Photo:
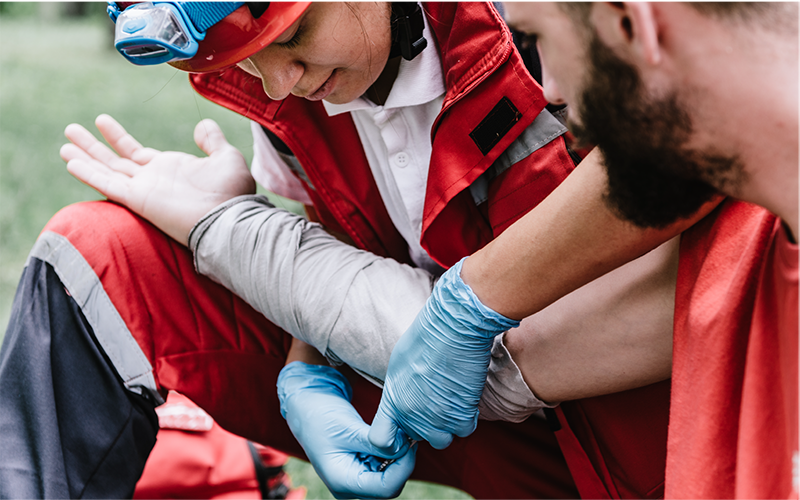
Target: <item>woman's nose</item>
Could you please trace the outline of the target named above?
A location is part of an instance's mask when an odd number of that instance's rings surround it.
[[[302,77],[304,72],[304,68],[302,64],[289,58],[275,57],[265,53],[265,49],[251,57],[248,60],[251,66],[262,80],[262,85],[265,92],[272,100],[281,100],[286,98]]]

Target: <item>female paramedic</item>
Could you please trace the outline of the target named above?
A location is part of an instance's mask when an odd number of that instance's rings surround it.
[[[381,392],[363,378],[329,368],[318,352],[273,324],[241,298],[196,272],[192,253],[179,243],[217,242],[210,256],[196,256],[199,268],[250,248],[261,258],[263,238],[239,240],[213,236],[217,216],[253,214],[239,196],[254,191],[250,174],[218,177],[221,168],[241,163],[241,157],[207,121],[196,131],[208,160],[143,148],[105,116],[97,124],[122,160],[78,129],[67,129],[75,147],[61,151],[74,174],[129,210],[108,202],[78,204],[63,210],[50,221],[34,247],[19,288],[0,360],[0,418],[5,443],[0,465],[0,497],[129,496],[153,444],[157,427],[153,410],[170,388],[189,396],[229,431],[300,456],[305,452],[333,492],[341,496],[382,497],[397,494],[417,461],[413,477],[460,487],[476,497],[575,497],[579,491],[604,491],[613,496],[657,496],[663,485],[669,382],[561,404],[559,417],[530,418],[521,423],[483,422],[474,433],[443,450],[409,447],[403,439],[388,453],[368,443],[368,427],[350,424],[376,410]],[[373,255],[371,262],[396,262],[420,284],[411,317],[378,317],[403,333],[431,290],[432,277],[489,242],[553,191],[575,167],[561,124],[546,109],[540,87],[530,75],[500,15],[490,3],[399,4],[281,3],[177,3],[115,4],[117,49],[137,65],[167,62],[187,72],[199,93],[253,120],[255,141],[254,177],[267,188],[306,203],[314,220]],[[319,273],[347,268],[368,254],[352,249],[305,270],[304,293],[290,298],[304,303],[284,307],[293,313],[278,324],[302,339],[303,323],[336,325],[336,307],[313,308],[338,294],[313,285]],[[334,241],[295,217],[278,231],[296,248]],[[169,169],[137,169],[158,164],[193,172],[183,191],[164,198],[146,195],[163,186]],[[379,379],[386,368],[368,368],[369,360],[354,341],[348,362],[364,374]],[[257,262],[228,258],[228,271],[233,277],[256,279]],[[81,168],[97,164],[141,182],[136,189]],[[260,289],[292,290],[298,277],[279,274]],[[390,281],[361,295],[364,308],[390,294]],[[312,342],[335,362],[339,353],[326,341]],[[246,292],[208,268],[204,272],[246,297]],[[261,216],[277,213],[262,202],[246,198]],[[183,214],[177,224],[157,222],[174,213]],[[306,261],[292,251],[289,269]],[[387,468],[382,458],[398,458]]]

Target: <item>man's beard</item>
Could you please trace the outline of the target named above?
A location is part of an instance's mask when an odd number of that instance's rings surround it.
[[[571,124],[574,133],[580,141],[598,146],[604,156],[608,177],[608,189],[605,195],[606,203],[622,217],[641,227],[664,227],[680,219],[689,217],[718,192],[712,185],[719,187],[730,184],[737,185],[742,174],[741,167],[735,157],[729,157],[692,150],[685,146],[692,133],[691,120],[674,94],[662,99],[650,99],[645,95],[646,91],[636,69],[620,59],[598,39],[595,33],[589,48],[591,70],[579,103],[581,124]]]

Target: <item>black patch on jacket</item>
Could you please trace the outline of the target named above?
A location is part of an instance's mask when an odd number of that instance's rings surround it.
[[[489,113],[469,135],[475,143],[484,156],[485,156],[520,119],[522,115],[507,97],[503,97]]]

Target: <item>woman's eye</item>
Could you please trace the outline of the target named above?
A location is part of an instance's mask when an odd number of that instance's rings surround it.
[[[299,25],[292,38],[285,42],[276,44],[285,48],[290,49],[294,48],[299,45],[303,31],[303,24]]]

